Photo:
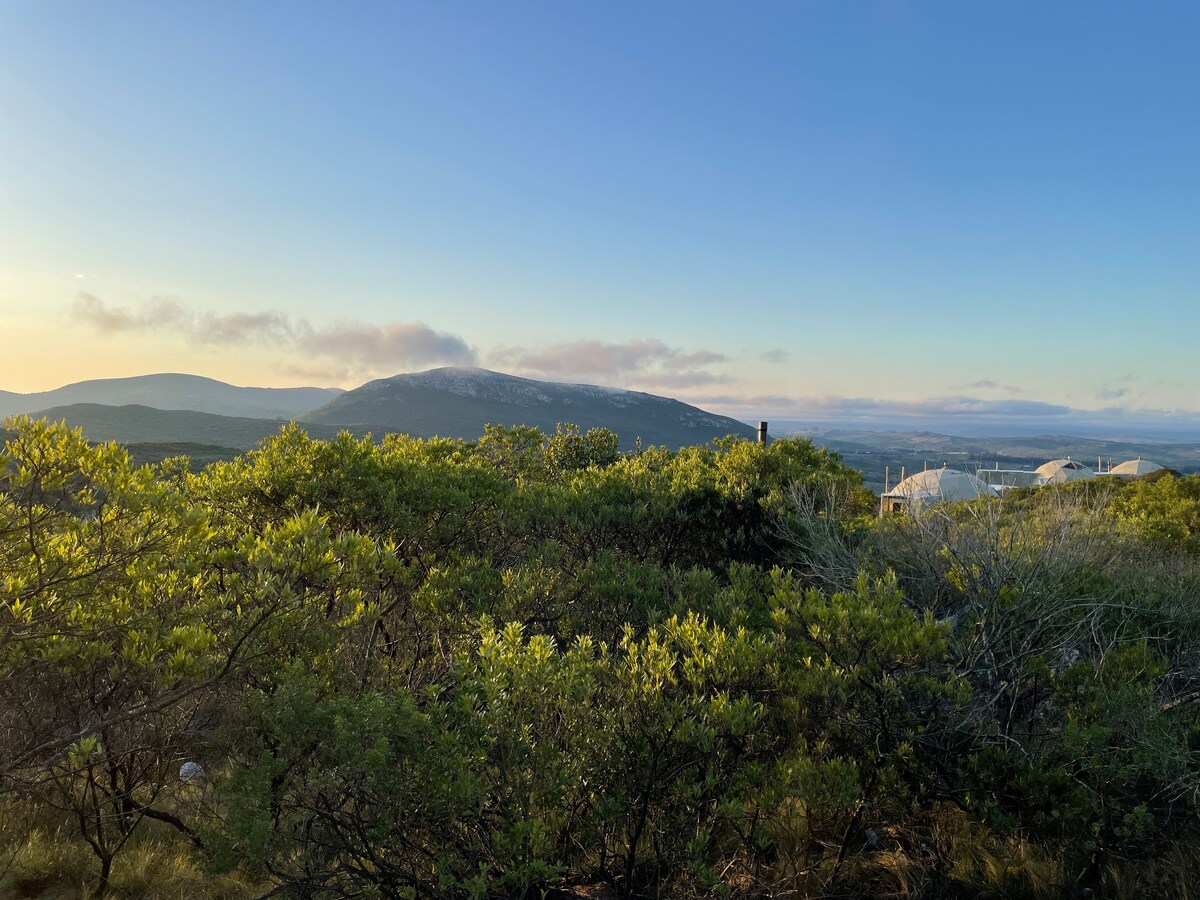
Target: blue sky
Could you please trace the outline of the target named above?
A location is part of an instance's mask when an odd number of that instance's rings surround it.
[[[340,384],[441,364],[470,363],[538,377],[617,384],[671,395],[750,418],[899,419],[948,414],[961,419],[1200,422],[1200,296],[1200,7],[1193,3],[728,3],[60,3],[0,1],[0,325],[13,348],[0,363],[0,389],[37,390],[84,378],[183,370],[245,384]]]

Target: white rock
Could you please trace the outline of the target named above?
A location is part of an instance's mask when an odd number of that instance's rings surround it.
[[[186,783],[192,783],[199,784],[204,782],[205,778],[205,773],[203,767],[198,763],[190,760],[183,763],[179,771],[180,780]]]

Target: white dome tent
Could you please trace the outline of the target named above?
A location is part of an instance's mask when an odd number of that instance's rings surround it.
[[[1133,478],[1142,476],[1162,469],[1163,467],[1153,462],[1139,458],[1127,461],[1112,467],[1105,473],[1126,478]]]
[[[1069,458],[1053,460],[1042,465],[1036,470],[1040,484],[1054,484],[1094,478],[1095,474],[1092,469]]]
[[[997,496],[992,488],[974,475],[945,467],[915,473],[902,480],[890,491],[881,496],[882,511],[897,511],[910,510],[916,513],[925,506],[936,503],[972,500],[982,496],[991,498]]]

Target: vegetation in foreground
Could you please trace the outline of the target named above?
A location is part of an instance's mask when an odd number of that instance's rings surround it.
[[[17,896],[568,897],[1192,897],[1197,893],[1200,675],[1200,478],[1080,484],[876,522],[858,474],[806,441],[725,441],[701,448],[620,453],[610,431],[492,429],[481,441],[314,439],[291,427],[243,457],[192,472],[185,459],[137,468],[117,445],[93,446],[65,427],[17,418],[4,455],[0,522],[0,894]]]

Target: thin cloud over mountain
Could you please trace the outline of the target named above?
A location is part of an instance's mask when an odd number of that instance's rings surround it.
[[[277,311],[220,314],[199,310],[174,297],[157,297],[137,308],[111,306],[91,293],[79,293],[73,308],[76,319],[106,336],[140,332],[173,334],[201,345],[274,347],[296,358],[283,359],[276,369],[284,374],[339,383],[369,374],[385,374],[437,365],[476,365],[480,356],[461,336],[436,330],[423,322],[396,322],[381,324],[347,321],[318,326]],[[727,361],[726,355],[708,350],[684,351],[657,339],[634,339],[623,342],[588,340],[554,343],[544,346],[501,347],[487,355],[488,364],[531,377],[619,384],[646,390],[683,390],[730,382],[730,377],[709,367]]]
[[[706,367],[728,360],[724,354],[703,350],[688,352],[674,348],[657,339],[636,339],[618,343],[589,340],[554,343],[541,348],[519,347],[502,348],[489,355],[492,363],[532,377],[633,381],[640,385],[667,387],[691,387],[728,381],[728,377],[708,371]]]
[[[997,390],[1006,392],[1010,394],[1021,394],[1026,393],[1025,389],[1011,384],[1003,384],[993,379],[981,379],[973,382],[967,387],[978,390]]]
[[[228,346],[256,345],[274,347],[338,361],[330,370],[343,373],[388,371],[439,364],[466,365],[476,363],[476,353],[460,336],[438,331],[421,322],[396,322],[379,325],[348,320],[316,328],[304,319],[293,319],[282,312],[240,313],[220,315],[207,311],[197,311],[176,298],[155,298],[137,310],[109,306],[92,294],[80,293],[73,308],[77,319],[105,335],[144,331],[175,334],[201,344]]]
[[[847,417],[861,417],[871,415],[920,417],[949,415],[1021,418],[1063,416],[1076,411],[1069,406],[1041,401],[1013,399],[992,400],[968,396],[930,398],[911,401],[826,395],[791,397],[776,395],[709,395],[700,401],[713,406],[770,412],[777,415],[798,416],[809,415],[822,418]]]

